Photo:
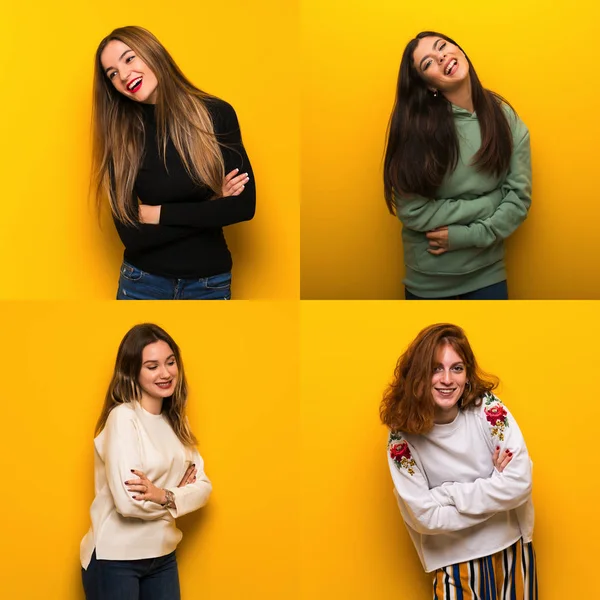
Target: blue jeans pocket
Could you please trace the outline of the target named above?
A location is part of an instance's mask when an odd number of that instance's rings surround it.
[[[121,277],[127,280],[135,282],[140,281],[147,273],[135,267],[124,261],[123,262],[120,271]]]
[[[230,272],[209,277],[205,279],[206,283],[206,288],[216,290],[224,290],[230,288],[231,284],[232,277]]]

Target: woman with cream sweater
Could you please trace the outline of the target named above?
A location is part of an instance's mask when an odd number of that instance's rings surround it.
[[[197,441],[185,416],[187,385],[179,348],[165,331],[153,324],[142,324],[134,327],[126,334],[119,347],[114,372],[96,429],[95,448],[95,498],[91,507],[91,527],[81,543],[81,560],[83,584],[87,600],[177,600],[180,595],[175,549],[183,535],[174,522],[176,518],[202,507],[207,501],[211,491],[211,483],[204,473],[203,461],[196,448]]]

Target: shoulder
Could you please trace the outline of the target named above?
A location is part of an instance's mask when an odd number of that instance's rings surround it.
[[[498,437],[501,442],[504,438],[504,430],[511,425],[509,419],[510,413],[500,398],[499,398],[491,392],[484,394],[480,408],[480,418],[486,423],[490,429],[493,437]]]
[[[505,102],[498,99],[499,103],[505,114],[514,139],[518,141],[522,139],[528,133],[528,129],[526,125],[522,120],[514,108]]]
[[[216,126],[219,124],[228,125],[235,124],[237,127],[237,116],[233,106],[224,100],[213,96],[203,99],[204,103],[210,113]]]
[[[402,432],[394,432],[392,431],[389,433],[387,449],[388,455],[391,460],[400,471],[405,470],[410,476],[414,475],[414,469],[416,465],[415,461],[412,456],[411,448],[408,441]]]
[[[106,426],[116,426],[137,421],[137,417],[133,403],[121,403],[113,408],[109,414],[107,419]]]

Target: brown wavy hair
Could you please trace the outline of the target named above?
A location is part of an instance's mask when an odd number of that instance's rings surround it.
[[[387,388],[380,406],[380,420],[393,431],[399,431],[412,434],[424,434],[432,429],[434,422],[434,410],[435,406],[431,391],[434,363],[437,350],[448,343],[458,354],[465,365],[468,384],[460,401],[461,408],[480,405],[482,396],[496,388],[499,382],[495,376],[484,373],[479,367],[465,333],[462,328],[452,324],[443,323],[429,326],[421,331],[398,360],[394,374],[394,380]]]
[[[414,66],[414,52],[421,39],[428,37],[438,37],[456,46],[463,52],[468,63],[473,104],[481,130],[481,145],[473,159],[473,164],[478,170],[499,176],[508,170],[513,148],[511,129],[501,103],[511,105],[498,94],[483,87],[470,60],[462,48],[447,35],[424,30],[407,44],[402,56],[398,78],[395,102],[388,126],[386,148],[384,160],[384,195],[389,212],[395,215],[395,204],[399,197],[417,194],[432,199],[448,173],[454,170],[458,162],[460,151],[451,103],[440,93],[434,96]]]
[[[185,446],[192,447],[197,445],[197,440],[190,428],[185,413],[188,390],[180,349],[170,335],[156,324],[144,323],[135,326],[128,331],[121,342],[118,351],[112,378],[107,391],[101,414],[97,422],[95,431],[97,436],[104,428],[110,412],[117,406],[124,403],[129,403],[141,400],[142,392],[139,382],[139,377],[142,366],[142,356],[144,348],[149,344],[159,341],[163,341],[168,344],[174,354],[178,369],[178,380],[173,394],[163,400],[162,413],[173,429],[178,438]]]
[[[133,195],[134,184],[141,164],[145,137],[142,106],[117,91],[102,68],[101,55],[108,43],[116,39],[129,46],[154,73],[158,82],[155,112],[157,124],[159,151],[166,161],[167,138],[171,139],[189,175],[196,184],[208,186],[213,191],[215,198],[220,196],[224,174],[224,162],[206,101],[214,97],[195,87],[184,75],[168,52],[153,34],[141,27],[129,26],[115,29],[100,42],[95,57],[93,100],[93,130],[92,181],[99,210],[105,197],[109,199],[112,212],[119,221],[131,225],[139,223],[137,199]]]

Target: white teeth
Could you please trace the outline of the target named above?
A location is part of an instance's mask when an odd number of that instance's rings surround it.
[[[139,77],[134,80],[127,86],[130,91],[140,82],[142,78],[140,77]]]
[[[457,62],[456,59],[452,59],[449,63],[445,70],[445,74],[447,75],[449,74],[451,70]]]

